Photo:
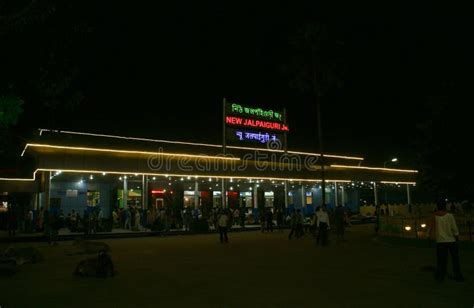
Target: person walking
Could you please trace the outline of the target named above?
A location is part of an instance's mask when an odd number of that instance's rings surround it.
[[[228,228],[229,218],[226,212],[224,211],[223,211],[219,214],[218,221],[218,225],[220,237],[220,243],[228,243],[227,228]]]
[[[443,200],[438,202],[437,209],[432,218],[430,224],[430,229],[431,237],[436,240],[437,268],[435,274],[435,280],[440,282],[444,280],[447,272],[448,254],[451,254],[454,278],[455,280],[461,282],[465,280],[461,272],[460,265],[458,247],[459,233],[457,225],[453,214],[447,212],[446,202]]]

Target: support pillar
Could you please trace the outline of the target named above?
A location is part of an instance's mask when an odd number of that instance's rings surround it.
[[[341,200],[342,206],[346,207],[345,206],[345,189],[343,184],[341,187]]]
[[[410,186],[411,185],[407,184],[407,199],[408,205],[411,205],[411,195]]]
[[[221,186],[221,201],[222,207],[223,209],[227,208],[227,200],[225,183],[225,179],[223,178],[222,177]]]
[[[378,201],[378,195],[377,186],[376,182],[373,183],[374,193],[374,205],[377,206],[378,206],[379,202]]]
[[[142,209],[144,210],[148,209],[148,176],[144,175],[142,175]]]
[[[47,172],[43,172],[44,188],[44,202],[45,200],[44,206],[44,210],[49,210],[50,206],[50,201],[51,183],[51,172],[49,171],[45,171]]]
[[[302,212],[304,208],[305,210],[306,205],[305,196],[306,198],[305,193],[305,189],[304,184],[301,184],[301,202]]]
[[[127,208],[128,198],[128,182],[126,174],[123,178],[123,189],[122,193],[123,207],[125,209]]]
[[[257,183],[254,183],[253,192],[252,197],[253,195],[253,203],[254,209],[257,209],[258,207],[258,190]]]
[[[195,195],[194,204],[196,208],[199,206],[199,186],[198,181],[196,178],[195,182],[194,197]]]
[[[285,203],[285,209],[289,208],[288,207],[288,184],[287,180],[285,180],[284,185]]]
[[[38,192],[36,193],[34,193],[34,205],[33,209],[36,211],[38,211],[40,208],[40,193]]]
[[[339,183],[335,182],[335,207],[337,207],[339,205],[338,200],[338,184]]]

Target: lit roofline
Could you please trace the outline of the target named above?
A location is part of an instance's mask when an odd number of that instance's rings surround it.
[[[232,175],[232,176],[204,175],[182,174],[158,173],[147,173],[132,171],[121,171],[99,170],[93,170],[71,169],[61,169],[39,168],[34,172],[41,171],[45,171],[54,172],[59,171],[63,172],[80,173],[89,173],[100,174],[104,173],[121,175],[134,174],[154,176],[175,177],[184,177],[205,178],[234,179],[244,179],[259,180],[263,179],[268,180],[284,181],[295,182],[322,182],[322,179],[306,179],[290,178],[268,177],[246,176],[238,176]],[[349,183],[353,181],[349,180],[339,180],[329,179],[325,182],[334,182]]]
[[[36,174],[38,170],[35,170],[33,173],[33,174],[32,178],[0,178],[0,181],[35,181],[36,179]]]
[[[25,147],[25,151],[27,147],[39,147],[61,149],[78,150],[91,151],[104,152],[119,153],[134,154],[149,155],[172,156],[180,157],[197,158],[202,158],[209,159],[209,158],[221,160],[231,160],[233,161],[240,160],[240,158],[232,157],[215,156],[201,155],[186,154],[174,153],[164,153],[143,151],[121,150],[113,149],[99,148],[83,147],[61,146],[57,145],[41,144],[27,144]]]
[[[178,141],[173,141],[157,139],[142,138],[134,137],[129,137],[113,135],[103,134],[88,133],[84,132],[80,132],[61,130],[39,129],[40,131],[40,135],[41,137],[43,131],[47,132],[62,133],[78,135],[92,136],[95,137],[105,137],[110,138],[130,140],[141,141],[166,143],[170,143],[188,145],[198,145],[219,148],[223,146],[219,145],[215,145],[202,143],[184,142]]]
[[[226,146],[228,147],[226,148],[238,149],[249,150],[253,150],[264,151],[273,152],[284,153],[284,150],[268,149],[262,149],[250,147]],[[346,156],[335,155],[329,154],[325,154],[324,157],[337,158],[345,159],[350,160],[357,160],[361,161],[365,158]],[[287,153],[292,154],[308,155],[315,156],[321,156],[321,154],[317,153],[304,152],[294,151],[287,151]]]
[[[158,176],[170,177],[168,176],[181,177],[208,178],[231,179],[241,179],[262,180],[260,179],[270,180],[296,182],[300,181],[303,182],[322,182],[322,179],[306,179],[269,177],[236,176],[227,176],[205,175],[197,175],[158,173],[137,173],[141,175]],[[80,173],[85,173],[104,174],[102,173],[123,175],[130,174],[135,174],[138,172],[120,171],[94,170],[68,169],[70,170],[58,169],[52,169],[41,168],[34,170],[32,178],[0,178],[0,181],[36,181],[36,175],[38,171],[44,171],[55,172],[59,171],[63,172]],[[397,184],[416,185],[416,182],[410,182],[380,181],[381,184]],[[329,179],[325,182],[340,183],[348,183],[355,182],[350,180],[337,180]]]
[[[100,134],[81,132],[67,131],[57,130],[43,129],[39,129],[41,137],[43,131],[50,132],[70,134],[90,136],[99,137],[103,137],[120,139],[140,141],[154,142],[189,145],[203,146],[208,147],[218,148],[222,148],[222,145],[201,143],[186,142],[155,139],[142,138],[121,136],[104,134]],[[283,154],[284,150],[268,149],[263,149],[248,147],[231,146],[227,146],[227,148],[249,150],[255,150],[273,152],[279,152]],[[362,161],[365,159],[360,157],[344,156],[338,155],[324,154],[325,157],[346,159],[349,160],[357,160]],[[287,151],[287,153],[294,154],[321,156],[321,154],[317,153],[304,152],[292,151]]]
[[[386,168],[374,167],[363,167],[357,166],[339,165],[330,165],[330,167],[335,168],[355,169],[373,170],[382,171],[400,172],[405,173],[418,173],[418,171],[417,170],[397,169]]]
[[[407,185],[411,185],[415,186],[416,184],[416,182],[402,182],[386,181],[382,181],[379,183],[384,184],[398,184]]]

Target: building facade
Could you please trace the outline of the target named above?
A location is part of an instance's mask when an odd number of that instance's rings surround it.
[[[326,184],[326,206],[332,208],[340,204],[357,213],[360,203],[366,202],[363,191],[370,191],[374,198],[369,202],[378,203],[378,189],[387,185],[399,187],[407,203],[411,203],[409,188],[416,184],[417,170],[410,170],[364,166],[364,158],[329,154],[324,155],[324,171],[321,167],[321,155],[314,153],[287,151],[269,146],[262,149],[238,146],[227,146],[224,155],[222,145],[160,140],[66,131],[57,131],[41,129],[36,137],[25,145],[22,155],[23,159],[32,161],[33,168],[23,177],[0,177],[0,192],[3,196],[2,204],[6,207],[13,197],[22,194],[23,206],[36,209],[61,208],[66,214],[74,210],[80,213],[91,208],[100,208],[105,216],[109,216],[113,209],[132,207],[144,209],[169,207],[210,209],[223,207],[240,208],[253,215],[267,208],[288,210],[300,209],[308,215],[321,205],[323,173]]]

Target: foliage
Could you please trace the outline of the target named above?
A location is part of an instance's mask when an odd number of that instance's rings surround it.
[[[308,22],[300,27],[294,36],[290,37],[290,43],[293,51],[288,63],[282,67],[283,72],[289,77],[290,86],[306,94],[318,96],[325,96],[331,89],[342,87],[344,83],[345,67],[343,49],[344,43],[340,40],[335,39],[334,34],[330,32],[328,26],[322,23]]]
[[[15,95],[27,102],[23,107],[27,113],[42,112],[54,122],[56,113],[60,109],[69,111],[75,108],[84,101],[85,96],[81,82],[81,67],[84,55],[81,49],[87,41],[93,37],[93,16],[83,15],[91,6],[80,1],[43,0],[45,1],[30,0],[0,2],[0,39],[4,48],[0,51],[2,72],[0,79],[0,95],[11,92],[13,87]]]
[[[455,102],[460,98],[450,95],[437,95],[425,99],[425,117],[421,119],[417,127],[416,142],[417,157],[420,171],[420,186],[429,191],[434,199],[447,198],[454,201],[474,200],[474,183],[471,172],[467,166],[471,160],[468,148],[469,142],[465,134],[470,131],[470,116],[469,107]]]
[[[23,111],[23,101],[18,97],[11,95],[6,96],[0,96],[0,129],[5,129],[17,123],[19,117]]]

